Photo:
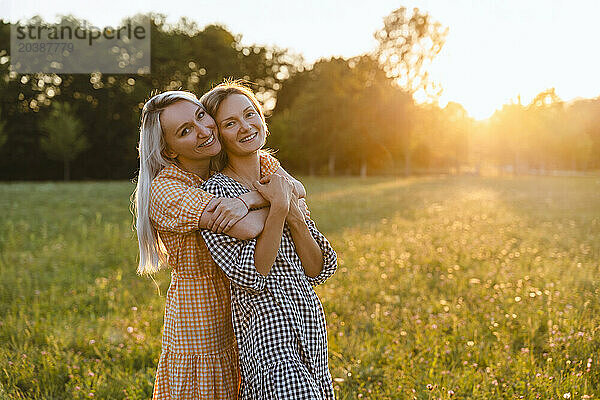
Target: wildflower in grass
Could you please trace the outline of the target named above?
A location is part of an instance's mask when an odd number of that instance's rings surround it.
[[[565,393],[563,395],[564,400],[565,399],[570,399],[571,397],[571,393],[569,392]]]
[[[448,395],[451,397],[456,393],[452,390],[448,390]]]
[[[427,390],[431,390],[429,391],[433,390],[433,385],[431,384],[427,384],[426,386]]]

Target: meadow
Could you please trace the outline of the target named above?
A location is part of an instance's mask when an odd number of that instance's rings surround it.
[[[304,178],[311,214],[339,254],[339,270],[326,284],[317,288],[327,313],[331,369],[338,399],[599,399],[600,388],[600,177],[422,177],[418,178]],[[159,352],[165,295],[170,279],[169,271],[160,272],[153,280],[135,275],[137,248],[129,206],[130,182],[96,183],[0,183],[0,399],[150,399]]]

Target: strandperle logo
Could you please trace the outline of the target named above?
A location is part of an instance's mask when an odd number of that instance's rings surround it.
[[[60,23],[50,24],[38,19],[11,24],[11,66],[16,73],[89,73],[93,72],[112,73],[130,73],[143,74],[150,73],[150,17],[141,15],[124,21],[121,25],[102,27],[64,17]]]
[[[31,40],[47,40],[51,41],[60,40],[72,40],[77,39],[87,41],[90,46],[96,41],[102,38],[109,40],[115,39],[120,40],[127,38],[129,41],[133,38],[140,40],[145,39],[147,34],[146,27],[137,25],[134,28],[130,22],[126,26],[116,27],[117,28],[107,27],[101,29],[95,26],[85,27],[78,26],[74,29],[70,26],[30,26],[17,25],[16,30],[18,40],[30,39]]]

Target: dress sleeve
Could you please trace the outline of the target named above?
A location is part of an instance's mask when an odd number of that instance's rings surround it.
[[[263,151],[260,151],[261,176],[266,176],[275,173],[280,166],[280,162],[276,158],[269,154]]]
[[[315,224],[311,219],[307,219],[306,221],[309,231],[321,249],[323,256],[323,267],[321,272],[315,277],[310,277],[305,275],[310,284],[314,286],[324,283],[327,279],[333,275],[337,269],[337,255],[327,239],[321,232],[319,232]]]
[[[254,262],[256,239],[242,241],[224,234],[219,234],[203,229],[201,233],[214,261],[225,273],[233,284],[252,293],[257,293],[263,291],[266,286],[266,277],[260,274],[256,269]]]
[[[150,218],[156,226],[157,230],[179,233],[190,233],[199,229],[199,225],[200,217],[205,208],[214,196],[200,188],[187,185],[174,179],[156,177],[151,186],[150,205]]]

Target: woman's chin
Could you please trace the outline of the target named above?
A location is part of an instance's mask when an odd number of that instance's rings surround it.
[[[247,146],[237,146],[234,148],[229,148],[229,147],[225,149],[229,156],[230,155],[241,157],[247,156],[251,155],[255,153],[263,147],[262,145],[258,146],[259,145],[249,145]]]
[[[219,145],[217,146],[212,146],[214,147],[210,152],[210,157],[213,157],[217,155],[221,152],[221,146]]]

